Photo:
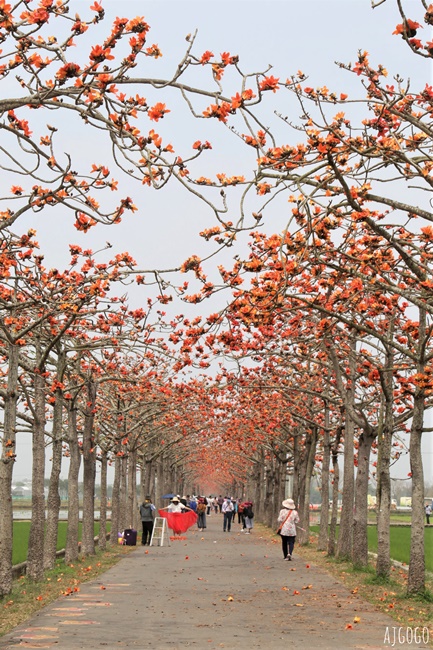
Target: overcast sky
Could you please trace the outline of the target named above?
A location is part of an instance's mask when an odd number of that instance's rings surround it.
[[[198,30],[194,51],[198,56],[208,49],[217,54],[225,51],[239,55],[243,72],[257,72],[273,66],[271,74],[284,79],[301,69],[308,77],[312,86],[326,86],[337,93],[346,92],[350,97],[363,96],[359,78],[340,69],[334,62],[355,62],[358,50],[368,50],[372,63],[381,63],[388,69],[390,80],[396,74],[411,79],[412,87],[417,89],[432,81],[430,64],[410,53],[400,37],[392,36],[396,23],[401,22],[393,0],[372,11],[370,0],[278,0],[262,2],[251,0],[210,1],[158,0],[147,2],[132,0],[110,0],[102,3],[106,10],[106,18],[100,26],[101,39],[97,41],[93,34],[87,44],[101,42],[110,29],[112,19],[118,15],[143,16],[151,27],[147,43],[158,43],[164,58],[150,61],[145,75],[168,78],[174,71],[186,48],[185,36]],[[201,229],[215,225],[210,211],[199,201],[174,184],[160,193],[125,182],[126,189],[139,207],[139,212],[127,217],[119,226],[105,228],[98,226],[86,236],[76,232],[70,215],[60,216],[50,212],[20,223],[23,231],[30,226],[36,228],[47,266],[64,267],[68,260],[68,244],[72,242],[97,249],[109,239],[115,252],[128,250],[141,268],[165,268],[178,265],[191,254],[205,255],[209,246],[197,235]],[[172,111],[154,128],[174,144],[176,150],[189,149],[196,139],[208,139],[217,145],[208,163],[211,171],[225,171],[230,174],[247,173],[255,166],[237,139],[214,123],[193,121],[179,98],[167,91],[167,104]],[[90,132],[83,135],[82,126],[71,121],[68,134],[62,142],[64,152],[73,150],[77,161],[104,162],[105,147]],[[30,436],[19,435],[18,456],[14,476],[17,481],[31,474]],[[285,213],[274,211],[265,228],[269,234],[285,226]],[[432,481],[432,434],[424,442],[424,457],[426,472]],[[71,13],[78,11],[85,17],[84,7],[92,3],[81,0],[71,0]],[[145,302],[146,289],[134,290],[131,299],[138,304]],[[406,476],[408,463],[403,461],[397,469],[393,467],[393,475]],[[287,95],[276,94],[275,105],[283,112]],[[418,10],[420,2],[408,2],[410,6]],[[422,15],[409,15],[414,19],[422,23]],[[39,112],[32,119],[46,120]],[[287,142],[293,141],[294,135],[288,131]],[[58,119],[50,114],[50,121]],[[67,475],[66,464],[62,476]]]

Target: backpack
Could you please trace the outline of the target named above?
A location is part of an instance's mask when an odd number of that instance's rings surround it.
[[[249,506],[244,509],[244,515],[250,519],[252,519],[254,516],[253,509],[252,511],[252,506]]]
[[[150,503],[146,504],[142,504],[141,509],[141,513],[140,513],[142,518],[144,517],[150,519],[148,518],[153,518],[152,512],[152,508]]]
[[[200,514],[206,512],[206,504],[202,503],[199,503],[197,507],[197,512]]]

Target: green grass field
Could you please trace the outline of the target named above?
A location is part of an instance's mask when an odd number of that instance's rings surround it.
[[[409,526],[391,526],[390,531],[390,554],[392,559],[409,565],[410,556],[410,534],[411,530]],[[427,572],[433,572],[433,527],[424,529],[425,551],[425,563]],[[377,553],[377,530],[375,526],[368,526],[368,541],[369,551]],[[318,532],[319,526],[312,526],[311,531]]]
[[[27,555],[28,542],[30,527],[30,521],[15,521],[13,524],[13,565],[26,561]],[[58,530],[57,551],[65,548],[66,543],[67,525],[67,521],[61,521],[59,524]],[[99,522],[95,522],[94,531],[95,536],[99,534]],[[82,527],[80,523],[79,528],[79,540],[81,540],[81,535]],[[110,529],[110,522],[107,525],[107,533]]]

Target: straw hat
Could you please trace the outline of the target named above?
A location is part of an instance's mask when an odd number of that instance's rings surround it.
[[[282,502],[282,506],[287,509],[294,510],[296,507],[294,501],[291,499],[287,499]]]
[[[179,503],[179,499],[176,495],[175,497],[173,497],[171,501],[174,503]]]

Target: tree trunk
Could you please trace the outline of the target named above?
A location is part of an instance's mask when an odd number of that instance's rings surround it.
[[[256,512],[256,507],[258,504],[259,489],[260,475],[260,464],[253,461],[247,485],[247,499],[253,502],[253,508],[255,514]]]
[[[287,468],[287,464],[285,460],[283,461],[278,456],[277,463],[277,474],[272,512],[273,517],[269,525],[274,529],[277,527],[277,517],[280,511],[282,506],[282,502],[285,498],[285,485]]]
[[[44,565],[45,569],[50,569],[55,566],[57,545],[59,514],[61,501],[59,491],[59,484],[62,461],[62,421],[63,399],[62,392],[59,388],[56,392],[56,401],[53,408],[52,447],[52,463],[47,501],[47,518],[44,553]]]
[[[0,598],[10,593],[12,589],[12,559],[13,527],[12,486],[13,470],[15,459],[16,431],[16,417],[18,393],[18,347],[11,344],[8,349],[8,373],[4,412],[4,432],[2,442],[2,452],[0,462]]]
[[[410,438],[410,462],[412,478],[412,504],[410,557],[407,589],[410,594],[425,592],[425,559],[424,536],[424,478],[421,447],[424,420],[425,400],[425,387],[415,387],[414,406]],[[418,351],[419,358],[417,366],[417,374],[421,376],[425,373],[425,350],[427,346],[426,325],[426,311],[422,307],[419,311],[419,328]]]
[[[110,545],[118,545],[118,534],[121,530],[119,526],[119,508],[120,502],[119,498],[120,486],[121,458],[116,454],[115,461],[115,466],[111,504],[112,504],[111,511],[111,522]]]
[[[367,498],[368,492],[369,467],[371,447],[375,437],[375,432],[364,429],[359,437],[358,446],[358,464],[355,488],[355,506],[353,536],[353,564],[364,567],[368,566],[368,536],[367,532],[368,520],[368,500]]]
[[[96,404],[96,398],[97,388],[95,383],[89,379],[87,386],[87,402],[85,413],[83,432],[83,514],[82,537],[82,554],[86,556],[95,554],[94,529],[94,500],[96,467],[95,462],[94,434],[93,430],[94,416],[94,411]]]
[[[390,370],[383,375],[382,385],[385,402],[385,415],[381,417],[380,426],[378,432],[377,488],[377,522],[378,548],[376,564],[376,573],[378,577],[389,577],[391,565],[390,554],[390,518],[391,496],[390,463],[391,458],[393,423],[392,359],[392,353],[388,351],[386,367]]]
[[[299,504],[299,472],[301,461],[301,453],[299,441],[299,432],[293,438],[293,463],[292,494],[287,495],[292,498],[295,504]]]
[[[78,483],[81,460],[81,452],[78,444],[77,421],[77,413],[75,405],[72,400],[67,400],[68,423],[67,424],[67,440],[69,448],[69,454],[70,460],[68,474],[68,522],[65,555],[65,563],[70,563],[76,561],[78,557],[79,525],[79,500]]]
[[[330,412],[328,400],[325,398],[324,429],[321,485],[321,504],[320,523],[317,549],[324,552],[328,548],[329,530],[329,484],[330,476],[329,472],[330,466],[330,452],[331,448],[330,433]]]
[[[354,383],[356,375],[356,361],[355,357],[356,349],[356,339],[352,339],[349,354],[349,376],[346,383],[345,412],[344,458],[343,483],[342,507],[338,540],[337,545],[337,555],[339,558],[352,559],[353,532],[354,487],[354,432],[355,424],[351,414],[354,410]]]
[[[305,459],[305,476],[304,499],[300,513],[301,524],[304,529],[299,531],[297,538],[300,544],[305,545],[309,543],[310,508],[310,502],[311,480],[314,466],[317,442],[317,427],[314,427],[307,437]]]
[[[352,559],[353,531],[354,486],[354,424],[346,409],[346,416],[344,442],[344,459],[343,482],[342,505],[339,533],[337,545],[337,557],[347,559]]]
[[[128,482],[127,489],[128,487],[127,502],[127,517],[128,527],[133,528],[137,528],[137,511],[138,513],[136,489],[137,488],[136,479],[137,453],[136,448],[135,450],[131,451],[128,458]]]
[[[425,559],[424,536],[424,477],[421,447],[424,413],[424,398],[423,391],[417,389],[415,399],[410,438],[410,463],[412,478],[412,507],[410,557],[407,589],[409,594],[425,592]]]
[[[142,478],[142,487],[143,485],[142,494],[143,500],[146,495],[150,495],[153,501],[155,498],[155,475],[154,462],[151,460],[143,460],[143,466],[144,478]]]
[[[36,369],[34,377],[34,422],[32,430],[32,510],[27,559],[27,577],[36,582],[42,580],[44,576],[44,545],[45,523],[45,502],[44,489],[45,467],[45,380],[42,370]]]
[[[338,514],[339,486],[339,477],[340,473],[338,459],[338,449],[341,437],[341,427],[339,427],[336,434],[336,438],[331,448],[332,458],[333,479],[332,484],[332,507],[329,531],[328,548],[328,556],[334,556],[336,552],[336,533]]]
[[[129,528],[129,522],[127,519],[127,462],[127,456],[122,456],[120,459],[120,483],[119,506],[119,522],[120,530],[124,530],[125,528]]]
[[[257,504],[262,503],[262,508],[256,507],[257,515],[260,521],[266,525],[271,526],[274,519],[274,510],[273,506],[275,489],[275,457],[271,461],[267,459],[265,468],[261,463],[261,474],[266,477],[264,491],[265,489],[264,499],[262,499],[260,494],[258,494],[258,499]],[[259,480],[258,492],[261,493],[260,484],[264,484]],[[264,456],[262,461],[265,461]]]
[[[162,455],[157,458],[156,463],[156,491],[155,493],[156,503],[161,503],[161,496],[165,493],[165,489],[166,485],[165,486],[164,467],[164,460]],[[174,485],[169,488],[170,491],[174,490],[176,486]]]
[[[98,546],[100,550],[105,550],[106,546],[107,536],[106,532],[107,526],[107,467],[108,463],[107,456],[107,451],[103,450],[101,452],[101,462],[100,485],[100,518],[99,539]]]

